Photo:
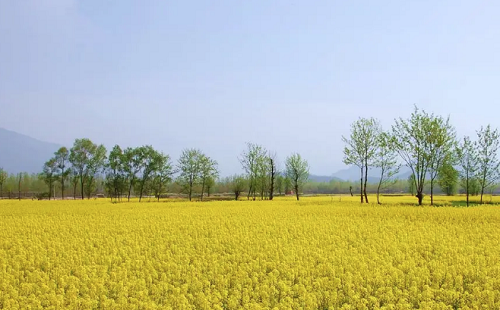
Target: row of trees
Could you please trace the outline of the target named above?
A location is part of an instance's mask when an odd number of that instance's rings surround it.
[[[286,192],[291,188],[299,201],[300,193],[309,176],[309,167],[308,162],[296,153],[286,158],[284,171],[279,169],[276,154],[269,151],[259,145],[251,143],[247,143],[247,149],[243,151],[239,159],[246,175],[233,177],[234,191],[237,198],[245,187],[245,182],[248,183],[247,199],[253,198],[254,201],[258,194],[261,199],[267,199],[272,200],[277,190],[281,195],[281,191],[287,186]]]
[[[398,172],[402,164],[406,165],[412,172],[410,179],[420,206],[424,196],[424,187],[429,183],[431,201],[433,205],[434,190],[436,182],[444,189],[452,187],[454,181],[458,176],[467,196],[467,205],[469,205],[469,197],[475,185],[479,185],[480,200],[483,204],[483,196],[486,190],[497,182],[500,176],[499,165],[497,154],[500,143],[500,137],[497,129],[492,129],[490,125],[477,131],[477,136],[474,141],[469,137],[465,137],[459,142],[456,137],[456,131],[447,118],[428,113],[415,107],[414,111],[408,119],[398,118],[389,131],[383,131],[379,121],[373,118],[361,118],[352,124],[350,137],[342,137],[345,144],[344,155],[344,163],[359,166],[361,174],[361,202],[368,202],[366,191],[368,169],[375,167],[379,168],[381,172],[377,196],[378,201],[380,189],[394,181],[394,177]]]
[[[91,197],[100,183],[110,198],[116,201],[125,198],[129,200],[133,194],[141,201],[144,196],[159,198],[166,193],[168,184],[174,183],[179,191],[185,193],[191,201],[195,191],[199,190],[199,196],[202,201],[205,192],[209,195],[219,178],[218,163],[198,149],[185,149],[175,165],[171,160],[170,156],[156,150],[151,145],[124,149],[117,145],[107,155],[106,147],[94,143],[88,139],[76,139],[72,148],[61,147],[43,166],[42,172],[37,177],[47,185],[47,199],[53,199],[56,185],[63,200],[66,188],[71,186],[74,198],[79,193],[82,199]],[[248,143],[247,148],[239,158],[245,173],[227,179],[237,200],[242,192],[248,192],[247,198],[273,199],[276,191],[282,194],[283,189],[295,192],[298,201],[300,192],[308,178],[309,170],[307,162],[298,154],[294,154],[286,159],[286,166],[284,171],[279,170],[276,157],[259,145]],[[9,175],[0,168],[0,197],[2,196],[3,184]],[[19,198],[21,198],[21,178],[19,184]]]

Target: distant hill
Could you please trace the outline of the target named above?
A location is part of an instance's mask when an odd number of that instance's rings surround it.
[[[332,176],[325,176],[313,175],[309,175],[309,180],[315,182],[329,182],[333,180],[338,181],[342,181],[342,180],[336,177]]]
[[[17,173],[21,172],[36,173],[41,172],[44,163],[53,156],[53,153],[58,150],[61,146],[57,144],[40,141],[31,137],[11,131],[1,128],[0,129],[0,166],[9,173]]]
[[[350,168],[340,170],[332,175],[335,177],[347,181],[359,181],[361,176],[360,175],[360,169],[355,166],[348,167]],[[368,172],[368,182],[373,183],[378,182],[380,174],[380,169],[375,168],[371,168]],[[411,172],[409,168],[402,166],[399,173],[395,178],[405,180],[410,176]]]

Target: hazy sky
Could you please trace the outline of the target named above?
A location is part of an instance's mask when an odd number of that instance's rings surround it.
[[[387,129],[396,117],[408,117],[415,105],[430,112],[450,116],[460,135],[471,134],[482,125],[490,124],[500,127],[500,1],[235,1],[214,1],[0,0],[0,126],[43,140],[70,146],[75,138],[86,137],[110,147],[115,144],[126,146],[152,145],[176,158],[183,148],[194,147],[199,148],[218,161],[223,176],[241,171],[237,157],[245,147],[247,141],[260,144],[276,152],[282,161],[292,152],[298,152],[310,161],[311,173],[328,175],[343,167],[341,135],[349,135],[349,125],[359,117],[377,117]]]

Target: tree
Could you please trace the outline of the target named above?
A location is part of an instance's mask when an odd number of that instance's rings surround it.
[[[103,169],[106,157],[106,150],[104,146],[95,144],[90,140],[85,138],[83,139],[76,139],[73,146],[70,151],[69,160],[76,171],[79,177],[81,188],[81,195],[84,200],[84,186],[87,186],[86,191],[90,200],[90,194],[91,194],[96,173],[100,170]]]
[[[377,142],[378,148],[376,154],[376,159],[373,166],[380,168],[380,177],[379,182],[377,188],[377,203],[380,204],[380,190],[390,184],[392,184],[395,182],[394,177],[399,171],[400,167],[397,163],[397,155],[391,146],[391,137],[386,133],[381,133],[378,135]]]
[[[158,152],[154,150],[152,146],[145,146],[138,148],[138,154],[140,171],[142,172],[141,177],[139,183],[139,202],[141,201],[145,187],[151,176],[155,171],[159,170],[163,160],[163,155]]]
[[[274,154],[269,154],[268,158],[269,162],[269,184],[270,182],[269,191],[269,200],[273,200],[274,196],[275,186],[277,175],[277,170],[276,155]]]
[[[414,174],[410,174],[407,181],[408,183],[408,190],[409,192],[413,197],[416,193],[416,179]]]
[[[78,184],[80,180],[79,174],[77,170],[72,167],[70,170],[70,182],[72,186],[73,190],[73,199],[76,199],[76,195]]]
[[[500,135],[497,129],[492,129],[490,125],[485,128],[482,127],[477,133],[478,140],[477,141],[477,149],[478,151],[477,156],[478,166],[477,177],[480,187],[480,203],[483,204],[483,196],[485,189],[495,184],[495,183],[500,177],[500,163],[497,157],[497,153],[500,145]]]
[[[157,169],[153,172],[152,177],[152,185],[155,195],[159,201],[162,194],[168,183],[172,182],[172,177],[175,172],[169,155],[166,155],[162,153],[159,153]]]
[[[469,205],[469,197],[473,189],[475,177],[478,168],[477,153],[477,146],[475,142],[471,141],[469,137],[466,136],[456,150],[458,164],[460,168],[459,177],[460,175],[461,184],[465,191],[466,195],[466,200],[467,208]]]
[[[378,137],[382,130],[379,122],[373,118],[361,118],[351,124],[351,133],[349,138],[343,137],[341,138],[346,145],[344,149],[344,157],[343,162],[347,165],[354,165],[360,168],[361,177],[360,179],[361,203],[363,203],[363,196],[367,204],[368,200],[366,189],[367,184],[368,170],[371,165],[373,165],[378,146]]]
[[[240,155],[239,160],[242,165],[247,177],[249,189],[247,196],[248,200],[253,194],[253,200],[255,200],[257,191],[258,189],[262,189],[262,194],[267,180],[267,169],[265,169],[267,151],[261,146],[251,143],[247,143],[247,150]]]
[[[231,189],[233,192],[235,196],[235,200],[239,200],[238,199],[241,194],[245,189],[247,185],[246,182],[246,180],[244,176],[240,176],[236,175],[230,178]]]
[[[423,196],[423,192],[427,174],[432,163],[432,158],[430,150],[433,140],[429,136],[432,132],[433,128],[431,124],[434,116],[428,114],[424,111],[420,111],[416,106],[409,119],[405,119],[399,118],[392,127],[392,134],[393,138],[391,147],[396,151],[411,170],[414,177],[416,193],[418,200],[418,204],[422,206]]]
[[[203,154],[200,154],[199,159],[199,168],[201,188],[201,193],[200,200],[203,200],[203,196],[206,184],[209,178],[210,179],[214,179],[218,176],[218,172],[217,167],[218,163],[214,160],[213,160],[209,157]]]
[[[23,173],[18,173],[17,180],[18,178],[18,199],[21,200],[21,186],[23,177]]]
[[[143,160],[142,156],[143,152],[141,152],[139,148],[129,148],[124,149],[124,169],[126,174],[126,178],[128,181],[128,201],[130,201],[131,193],[133,187],[134,187],[137,180],[137,176],[141,169],[143,165]]]
[[[200,150],[196,149],[184,149],[178,161],[178,167],[180,174],[178,178],[178,183],[182,186],[183,190],[188,194],[189,199],[191,202],[194,186],[200,182],[201,159],[203,155]]]
[[[120,196],[121,198],[122,193],[125,189],[126,185],[125,173],[124,160],[124,155],[122,150],[119,145],[115,145],[111,151],[106,165],[106,175],[105,186],[108,193],[112,201],[114,197],[116,202]]]
[[[207,197],[210,197],[210,195],[212,192],[212,190],[216,184],[216,179],[213,177],[208,177],[206,180],[205,185]]]
[[[8,177],[8,173],[2,168],[0,166],[0,199],[4,198],[3,197],[3,186]]]
[[[430,182],[430,187],[431,205],[433,205],[433,200],[434,184],[441,168],[444,163],[452,161],[453,153],[456,143],[456,136],[455,131],[449,122],[449,116],[446,120],[439,116],[430,115],[429,130],[427,137],[428,150],[426,156],[429,163],[428,167]]]
[[[280,196],[283,194],[284,184],[284,177],[281,173],[277,172],[276,183],[276,190]]]
[[[440,168],[438,174],[437,182],[441,189],[445,194],[449,196],[453,196],[457,192],[457,188],[459,173],[453,166],[450,162],[446,162],[442,164]]]
[[[57,151],[55,152],[55,156],[54,158],[56,162],[57,166],[57,178],[59,181],[61,185],[61,198],[64,199],[65,181],[68,176],[70,171],[67,168],[69,161],[69,152],[67,148],[66,147],[62,147]]]
[[[57,176],[58,166],[58,164],[55,158],[52,158],[45,163],[43,167],[43,171],[39,176],[47,185],[49,189],[49,193],[48,197],[50,201],[52,194],[53,184]]]
[[[304,184],[308,180],[309,174],[309,166],[306,160],[302,158],[299,154],[295,153],[290,156],[286,159],[286,173],[288,178],[290,179],[296,195],[297,200],[299,200],[299,194]]]

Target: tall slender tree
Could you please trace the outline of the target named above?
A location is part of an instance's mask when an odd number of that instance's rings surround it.
[[[478,168],[478,161],[477,144],[471,140],[467,135],[456,149],[458,165],[460,168],[459,174],[462,187],[464,188],[466,195],[466,200],[467,208],[469,205],[469,196],[472,194],[474,185],[475,178]]]
[[[500,134],[498,129],[492,129],[490,125],[485,128],[482,127],[477,133],[478,140],[477,141],[477,160],[478,164],[477,177],[480,187],[480,203],[483,204],[483,196],[486,189],[496,183],[500,177],[500,162],[498,158],[498,151],[500,144]]]
[[[52,199],[53,189],[53,184],[57,177],[58,168],[58,164],[55,158],[52,158],[46,162],[43,167],[43,171],[39,176],[47,185],[49,189],[48,197],[50,201],[51,197]]]
[[[217,169],[218,163],[214,160],[207,156],[203,154],[201,154],[199,158],[200,163],[199,168],[200,166],[200,173],[201,193],[200,200],[203,200],[203,196],[205,188],[207,182],[210,178],[215,179],[218,175],[218,171]]]
[[[381,133],[378,137],[378,142],[377,140],[378,147],[376,155],[376,159],[374,163],[374,166],[380,169],[380,176],[377,188],[377,203],[381,205],[380,198],[380,191],[387,186],[395,182],[394,176],[399,172],[400,166],[397,161],[397,156],[396,152],[392,149],[391,144],[392,144],[390,135],[386,133]]]
[[[379,121],[373,118],[361,118],[351,124],[351,133],[349,138],[343,137],[341,138],[346,145],[344,149],[344,157],[343,162],[347,165],[356,165],[360,170],[360,187],[361,203],[363,203],[363,195],[366,202],[369,203],[366,188],[367,186],[368,170],[374,163],[378,146],[378,137],[382,131]]]
[[[410,169],[414,178],[417,199],[419,205],[422,205],[424,194],[423,195],[424,186],[429,168],[432,162],[430,155],[430,149],[432,145],[429,135],[433,129],[431,125],[433,116],[424,111],[420,111],[416,106],[409,119],[405,119],[399,118],[392,127],[392,148],[398,153],[405,163]]]
[[[192,200],[194,186],[200,182],[201,160],[203,155],[201,151],[197,149],[185,149],[182,153],[178,161],[178,169],[180,172],[178,179],[178,183],[182,186],[183,190],[187,193],[190,201]]]
[[[309,167],[308,162],[299,155],[300,154],[295,153],[290,156],[286,159],[286,172],[287,176],[291,181],[294,191],[295,191],[296,199],[299,200],[299,195],[302,188],[305,183],[308,179],[309,175]]]
[[[70,153],[66,147],[62,147],[57,151],[55,153],[55,157],[54,157],[57,164],[57,178],[61,185],[61,199],[64,199],[65,181],[67,178],[69,174],[70,170],[68,169],[69,161],[69,157]]]

